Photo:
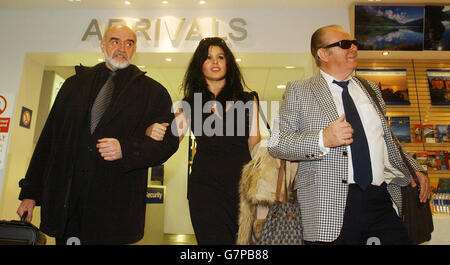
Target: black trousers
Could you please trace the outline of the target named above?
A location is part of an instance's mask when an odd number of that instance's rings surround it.
[[[395,210],[392,206],[391,198],[388,192],[386,182],[379,186],[370,185],[366,190],[362,190],[357,184],[350,184],[347,199],[346,207],[344,215],[343,225],[339,236],[334,242],[310,242],[306,241],[305,244],[316,245],[386,245],[409,245],[411,242],[407,232]]]

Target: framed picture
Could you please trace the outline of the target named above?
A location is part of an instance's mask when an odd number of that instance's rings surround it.
[[[25,128],[30,129],[32,114],[32,110],[31,110],[27,108],[22,106],[21,117],[19,124],[20,126]]]
[[[393,133],[401,143],[411,143],[411,139],[410,118],[408,116],[402,117],[397,117],[393,116],[395,117],[390,117],[390,122],[389,120],[390,127]]]
[[[356,74],[361,77],[369,80],[376,83],[380,87],[382,94],[383,99],[387,105],[410,105],[408,90],[406,75],[406,69],[357,69]]]
[[[429,87],[431,102],[432,105],[450,105],[450,69],[446,70],[441,70],[431,69],[427,71],[427,75]]]
[[[425,12],[424,35],[424,49],[427,50],[450,51],[450,5],[445,6],[425,6]]]
[[[355,5],[355,37],[359,43],[359,50],[422,50],[424,36],[423,32],[424,16],[424,6],[383,6],[361,5]]]

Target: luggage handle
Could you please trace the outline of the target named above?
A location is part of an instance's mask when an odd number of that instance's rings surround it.
[[[28,211],[24,211],[20,219],[21,222],[25,222],[26,218],[28,214]]]

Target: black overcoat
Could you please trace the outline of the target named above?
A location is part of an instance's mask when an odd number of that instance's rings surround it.
[[[164,163],[178,148],[179,140],[168,129],[163,141],[159,142],[145,136],[145,129],[154,122],[172,122],[174,118],[171,99],[166,89],[159,83],[147,76],[134,65],[130,65],[130,74],[109,112],[105,113],[91,138],[92,143],[90,148],[95,145],[98,139],[107,138],[115,138],[119,140],[123,155],[122,159],[110,162],[104,160],[94,147],[92,174],[86,197],[86,206],[81,222],[81,236],[83,243],[100,244],[124,244],[136,242],[143,237],[145,220],[148,167]],[[94,80],[102,64],[91,67],[76,66],[76,74],[66,80],[60,90],[38,141],[24,179],[20,181],[21,191],[19,199],[34,199],[41,208],[41,230],[48,235],[59,238],[63,236],[68,213],[68,204],[75,167],[75,159],[81,148],[79,141],[89,109],[89,94],[93,86]]]

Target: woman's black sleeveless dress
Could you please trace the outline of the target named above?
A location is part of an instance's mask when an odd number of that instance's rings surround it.
[[[223,106],[223,119],[210,123],[213,113],[202,113],[202,124],[213,124],[209,127],[223,132],[223,136],[217,135],[208,136],[194,128],[195,117],[191,115],[191,127],[197,142],[197,147],[190,176],[188,180],[188,195],[191,219],[198,245],[205,245],[230,245],[235,244],[238,230],[239,206],[239,195],[238,190],[242,167],[251,160],[248,144],[252,107],[246,108],[244,112],[233,109],[226,111]],[[245,93],[240,103],[251,102],[245,106],[253,106],[253,95]],[[233,114],[234,120],[227,122],[231,117]]]

